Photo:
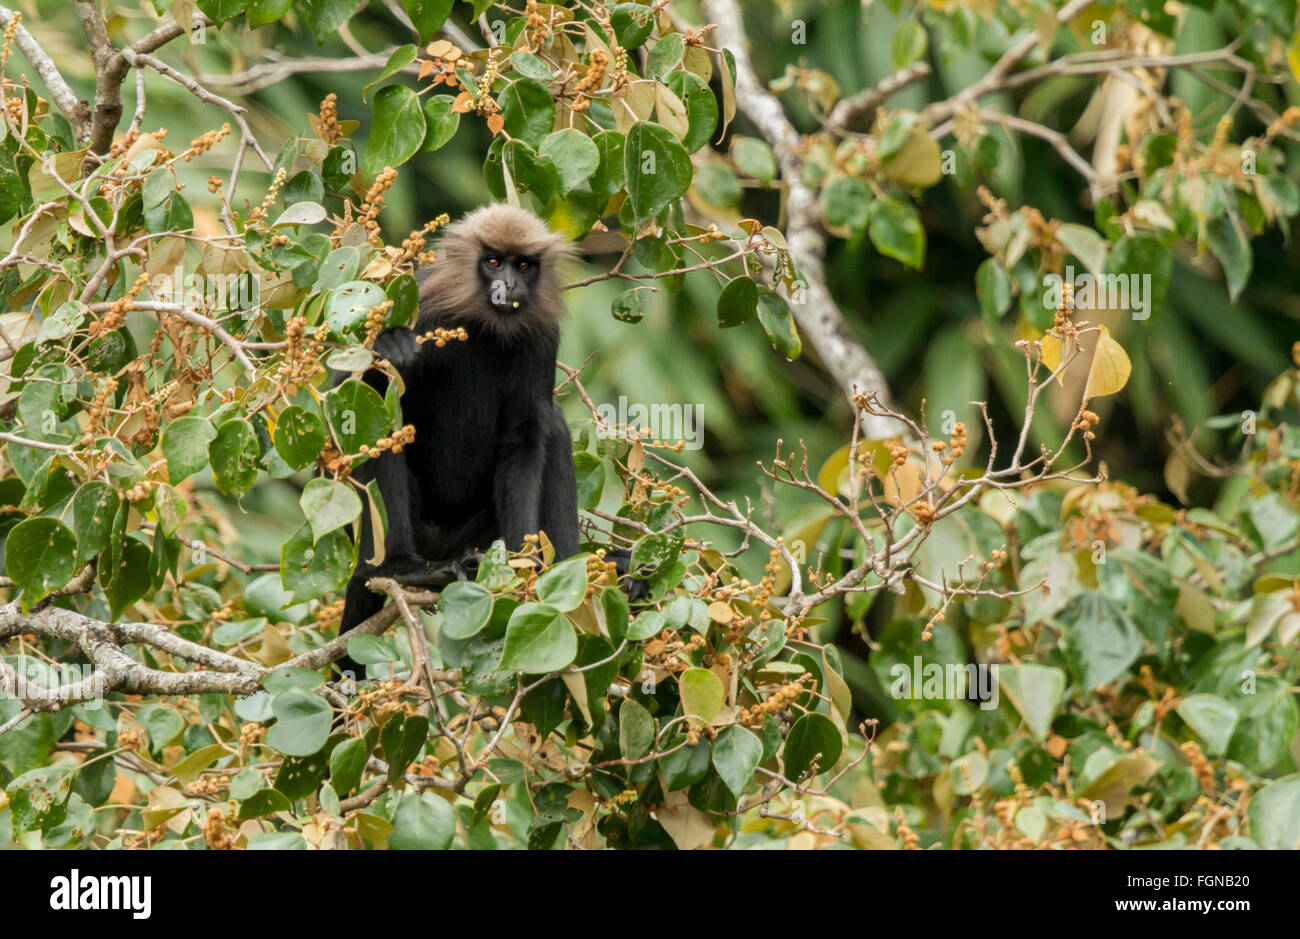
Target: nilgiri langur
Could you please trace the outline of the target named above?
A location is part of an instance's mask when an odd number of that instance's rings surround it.
[[[370,512],[362,512],[357,568],[347,588],[340,632],[350,630],[383,607],[384,597],[366,587],[368,578],[387,575],[407,584],[428,583],[447,565],[502,538],[508,550],[522,550],[526,536],[544,531],[560,560],[579,551],[579,530],[575,471],[569,430],[553,391],[562,307],[557,268],[567,255],[567,242],[530,211],[498,203],[472,211],[444,231],[433,263],[421,271],[418,314],[413,328],[393,328],[377,335],[372,351],[398,371],[404,387],[401,403],[404,422],[414,426],[414,440],[398,452],[386,451],[356,468],[355,480],[377,482],[388,519],[381,561],[376,564]],[[466,341],[420,342],[416,338],[437,329],[465,329]],[[363,379],[383,395],[389,378],[373,367]]]

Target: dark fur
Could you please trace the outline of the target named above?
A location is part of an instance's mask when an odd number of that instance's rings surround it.
[[[566,243],[530,211],[494,204],[470,213],[445,231],[432,266],[424,274],[416,329],[388,329],[375,340],[374,351],[397,369],[405,385],[402,403],[404,421],[415,426],[415,441],[398,454],[386,453],[361,465],[355,475],[361,481],[377,480],[385,503],[388,527],[383,561],[375,566],[370,514],[363,512],[358,566],[347,592],[340,631],[348,631],[383,607],[383,597],[364,586],[368,577],[390,576],[416,583],[435,567],[502,538],[511,550],[521,549],[525,535],[543,530],[561,558],[577,553],[579,542],[575,473],[568,427],[553,396],[561,306],[557,266],[566,256]],[[537,258],[536,280],[522,308],[501,313],[486,301],[485,280],[478,270],[485,250]],[[417,344],[415,336],[437,327],[465,327],[469,341]],[[383,394],[388,379],[375,369],[364,378]]]

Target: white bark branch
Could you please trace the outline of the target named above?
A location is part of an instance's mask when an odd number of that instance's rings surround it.
[[[882,402],[892,401],[886,379],[873,358],[852,333],[825,283],[824,260],[826,245],[817,195],[801,181],[800,137],[775,96],[758,79],[751,62],[739,7],[735,0],[704,0],[703,7],[707,20],[718,25],[715,36],[718,46],[732,52],[736,65],[736,98],[739,108],[757,128],[776,155],[787,192],[787,238],[795,264],[807,284],[803,303],[791,303],[791,309],[800,329],[849,400],[858,394],[874,392]],[[887,416],[862,414],[862,431],[869,439],[887,439],[903,433],[903,426]]]
[[[20,23],[15,31],[14,40],[36,73],[50,92],[54,103],[79,133],[90,117],[86,105],[77,98],[51,58],[27,29]],[[0,5],[0,27],[7,29],[15,15],[14,11]]]

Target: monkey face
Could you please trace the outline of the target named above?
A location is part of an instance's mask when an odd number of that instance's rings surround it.
[[[485,303],[498,314],[511,315],[528,311],[540,273],[540,259],[535,255],[506,253],[488,248],[482,252],[479,263],[479,273],[482,281]]]

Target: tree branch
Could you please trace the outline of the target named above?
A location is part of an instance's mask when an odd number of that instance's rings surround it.
[[[800,137],[778,101],[757,78],[749,56],[747,40],[738,4],[733,0],[704,0],[703,6],[706,18],[717,25],[716,38],[718,45],[731,51],[736,62],[736,99],[741,110],[757,128],[776,154],[787,191],[787,238],[795,264],[806,283],[804,302],[790,305],[800,329],[850,402],[856,394],[875,393],[884,403],[892,400],[885,377],[873,358],[852,333],[825,283],[824,262],[826,243],[822,230],[817,195],[801,181]],[[888,416],[863,413],[861,417],[863,434],[872,439],[887,439],[898,435],[904,427]]]
[[[79,100],[59,71],[54,62],[28,30],[19,22],[14,33],[14,41],[49,91],[54,103],[80,134],[89,119],[89,112],[85,103]],[[22,15],[0,5],[0,27],[8,29],[12,20]]]

